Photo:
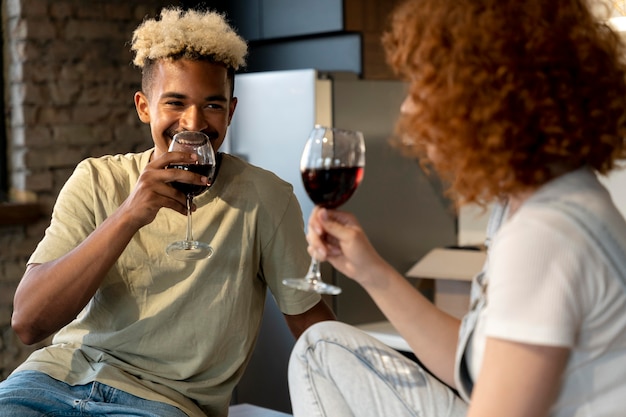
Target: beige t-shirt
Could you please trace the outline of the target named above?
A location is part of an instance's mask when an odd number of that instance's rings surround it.
[[[230,155],[224,155],[215,185],[194,200],[198,208],[193,214],[194,238],[210,242],[215,252],[210,259],[193,262],[176,261],[164,254],[167,243],[185,238],[186,216],[162,208],[153,222],[139,230],[108,274],[100,288],[78,317],[55,335],[52,345],[36,352],[17,370],[39,370],[70,384],[83,384],[96,380],[140,397],[174,404],[191,416],[224,416],[233,390],[252,352],[262,316],[266,291],[269,287],[281,311],[287,314],[301,314],[320,301],[320,295],[289,289],[280,282],[285,277],[304,276],[309,263],[301,211],[290,185],[269,172],[250,165]],[[64,255],[78,245],[122,203],[133,189],[152,152],[92,158],[80,163],[58,197],[50,226],[28,263],[44,263]]]

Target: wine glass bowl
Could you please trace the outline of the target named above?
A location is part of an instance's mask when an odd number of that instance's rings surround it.
[[[332,209],[336,208],[342,205],[353,195],[363,176],[364,167],[338,167],[326,169],[306,169],[301,172],[303,182],[308,195],[315,204],[325,208]]]
[[[207,243],[195,240],[192,233],[192,208],[193,198],[207,191],[214,180],[216,169],[216,157],[208,136],[201,132],[189,131],[185,131],[175,134],[167,151],[176,151],[197,154],[197,163],[175,163],[168,165],[166,169],[180,169],[193,172],[208,177],[208,185],[199,185],[175,181],[171,183],[172,186],[186,195],[187,215],[187,223],[186,238],[169,244],[166,249],[166,253],[171,257],[178,260],[187,261],[198,260],[210,257],[213,253],[213,248]]]
[[[318,206],[330,209],[337,208],[349,200],[363,179],[365,162],[365,146],[362,133],[357,131],[327,127],[316,125],[310,134],[303,151],[300,164],[300,170],[304,187],[310,199]],[[284,285],[303,290],[335,295],[341,293],[341,288],[322,281],[318,260],[313,258],[307,275],[303,278],[290,278],[282,280]]]

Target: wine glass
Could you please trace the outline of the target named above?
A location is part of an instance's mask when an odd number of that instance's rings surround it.
[[[362,132],[316,125],[309,135],[301,158],[300,169],[304,187],[310,199],[317,205],[325,208],[332,209],[339,207],[349,199],[355,191],[363,178],[365,161],[365,146]],[[304,278],[291,278],[282,280],[283,284],[297,289],[335,295],[341,293],[340,287],[323,282],[321,277],[319,261],[313,257],[308,273]]]
[[[212,247],[208,244],[194,239],[192,233],[192,215],[191,208],[194,197],[201,194],[207,190],[213,182],[216,170],[216,160],[214,151],[207,135],[201,132],[191,131],[185,131],[175,134],[168,150],[190,153],[195,153],[198,157],[196,162],[192,164],[177,163],[168,165],[168,169],[173,168],[187,170],[208,177],[208,185],[200,185],[178,182],[171,182],[172,186],[186,195],[187,217],[187,227],[185,240],[176,241],[167,246],[166,253],[174,259],[185,261],[198,260],[210,257],[213,253]]]

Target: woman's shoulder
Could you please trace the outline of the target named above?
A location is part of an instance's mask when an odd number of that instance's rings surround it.
[[[501,249],[506,248],[506,252],[530,253],[534,250],[552,254],[563,251],[576,254],[581,259],[602,258],[599,243],[611,242],[612,248],[626,254],[626,221],[614,203],[610,195],[592,171],[582,169],[571,173],[552,181],[541,188],[532,196],[506,221],[498,232],[494,243]]]

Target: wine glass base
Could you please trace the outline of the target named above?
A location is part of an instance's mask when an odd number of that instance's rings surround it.
[[[166,249],[166,253],[172,258],[183,261],[192,261],[204,259],[211,257],[213,253],[213,250],[211,246],[203,242],[197,241],[188,241],[184,240],[171,243]]]
[[[342,292],[342,288],[317,280],[311,280],[304,278],[291,278],[289,279],[285,279],[281,282],[286,286],[304,291],[311,291],[323,294],[337,295]]]

